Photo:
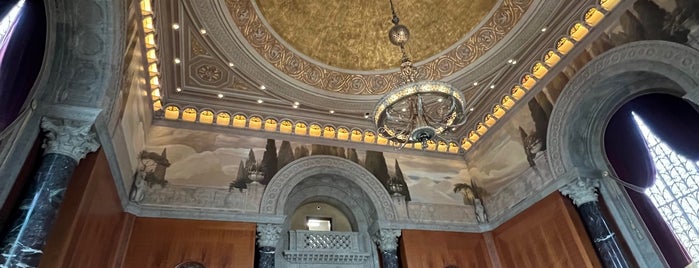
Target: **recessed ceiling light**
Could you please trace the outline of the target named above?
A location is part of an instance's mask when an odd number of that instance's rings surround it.
[[[297,106],[301,104],[298,102],[294,102],[294,106],[295,105]]]
[[[300,106],[298,104],[295,104],[291,106],[296,109],[297,108]]]
[[[225,96],[221,93],[220,92],[217,96],[219,97],[217,98],[222,98]]]
[[[402,108],[401,110],[402,112],[406,112],[408,110],[406,108]]]
[[[229,67],[234,67],[234,63],[232,62],[230,62],[228,63]]]
[[[455,131],[456,131],[456,129],[458,128],[454,127],[450,130]]]
[[[439,102],[442,102],[443,100],[444,99],[440,98],[436,100]]]
[[[178,30],[180,27],[181,26],[177,23],[173,23],[172,26],[172,27],[174,30]]]
[[[515,60],[513,60],[512,63],[514,65],[518,62]]]
[[[334,114],[336,112],[333,110],[328,111],[332,114]]]
[[[257,102],[258,103],[262,103],[265,102],[261,99],[258,99]]]
[[[370,114],[369,113],[365,113],[364,118],[369,118]]]
[[[477,81],[473,83],[473,86],[477,86],[478,84],[478,82]]]
[[[547,28],[545,27],[541,29],[541,32],[546,32],[547,30]]]
[[[261,84],[259,88],[262,90],[265,90],[266,88],[266,86],[262,85]]]
[[[178,58],[175,58],[174,61],[175,64],[178,64],[182,61]]]
[[[181,92],[183,90],[179,87],[177,87],[176,90],[177,92]]]
[[[470,109],[469,107],[469,111],[474,111],[474,108],[472,106]]]
[[[206,29],[202,29],[204,28],[200,29],[200,33],[202,34],[206,34],[207,33]]]
[[[490,88],[493,89],[495,88],[495,85],[490,85]]]

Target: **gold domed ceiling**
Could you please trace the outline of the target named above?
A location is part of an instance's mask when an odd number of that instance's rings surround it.
[[[279,36],[292,47],[302,53],[324,64],[350,70],[380,70],[399,67],[400,55],[399,49],[388,42],[387,32],[392,27],[389,0],[320,1],[316,0],[291,1],[287,0],[262,0],[257,2],[261,14]],[[402,19],[401,23],[407,26],[411,32],[411,40],[407,46],[414,61],[422,61],[447,49],[469,33],[488,13],[496,4],[497,0],[449,1],[428,1],[394,1],[398,14]]]

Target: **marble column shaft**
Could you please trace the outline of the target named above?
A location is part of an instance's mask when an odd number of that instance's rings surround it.
[[[609,227],[605,218],[601,211],[597,197],[596,191],[599,186],[599,180],[590,178],[579,178],[560,189],[561,193],[571,198],[576,206],[579,214],[586,228],[588,235],[592,241],[602,265],[607,268],[625,268],[630,267],[628,259],[620,247],[616,239],[615,235]]]
[[[382,229],[375,235],[374,239],[378,246],[380,250],[382,259],[382,268],[400,268],[400,263],[398,257],[397,251],[398,245],[398,239],[401,234],[401,230],[395,229]]]
[[[282,229],[280,225],[274,224],[258,224],[257,229],[257,236],[258,254],[257,267],[262,268],[271,268],[275,267],[275,263],[276,245],[280,238]]]
[[[90,131],[90,125],[80,124],[75,122],[47,119],[42,120],[42,128],[47,132],[44,146],[45,150],[39,168],[30,182],[28,194],[23,199],[19,208],[20,214],[12,223],[8,234],[3,240],[2,256],[0,254],[0,267],[36,267],[39,263],[45,243],[63,198],[63,194],[78,163],[87,153],[96,150],[99,146],[96,141],[94,133]]]

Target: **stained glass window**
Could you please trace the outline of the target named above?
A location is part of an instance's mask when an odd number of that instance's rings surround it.
[[[688,160],[675,152],[664,142],[654,135],[652,131],[645,125],[640,117],[634,114],[634,118],[645,139],[656,168],[656,179],[654,183],[646,192],[663,217],[694,261],[699,260],[699,163]]]

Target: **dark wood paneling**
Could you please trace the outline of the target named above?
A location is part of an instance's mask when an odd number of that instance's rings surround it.
[[[556,192],[545,198],[506,223],[502,225],[492,232],[502,267],[530,267],[534,268],[547,267],[602,267],[595,253],[591,243],[585,232],[580,219],[575,209],[569,201]]]
[[[123,212],[113,179],[110,172],[104,152],[102,150],[90,154],[80,162],[74,173],[67,189],[56,220],[49,235],[40,266],[44,268],[55,267],[68,267],[72,268],[83,267],[115,267],[121,257],[118,248],[120,242],[124,240],[129,230],[125,226],[133,217]]]
[[[479,268],[492,267],[486,244],[482,234],[451,232],[434,231],[412,230],[402,230],[400,245],[402,267],[407,268],[419,268],[444,267],[448,265],[454,265],[460,268]]]
[[[254,258],[256,227],[254,223],[221,222],[215,221],[191,220],[152,218],[136,218],[134,222],[123,267],[128,268],[159,267],[173,267],[185,261],[198,261],[209,267],[254,267]]]

